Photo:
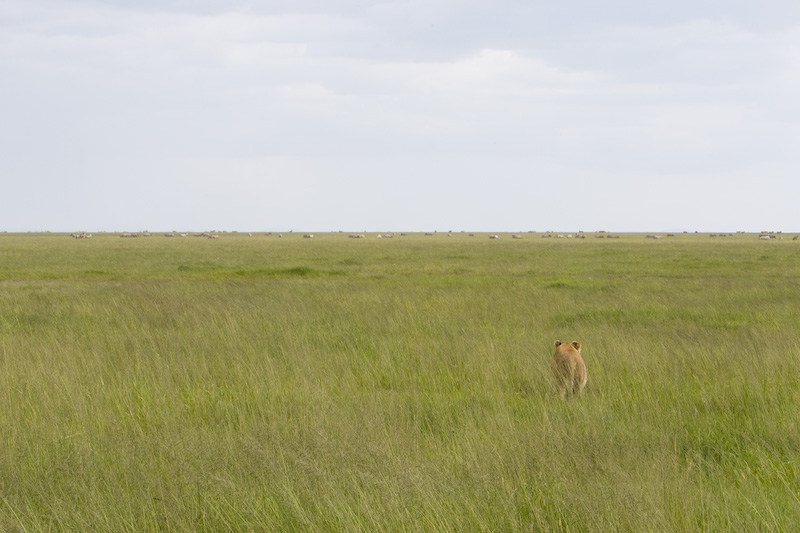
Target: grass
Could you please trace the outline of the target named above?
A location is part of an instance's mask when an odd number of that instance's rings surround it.
[[[464,234],[355,239],[339,234],[265,236],[239,234],[214,240],[153,237],[126,240],[110,234],[79,241],[63,235],[1,235],[0,249],[0,531],[686,531],[790,531],[800,520],[800,340],[800,245],[791,241],[760,242],[751,234],[716,240],[694,234],[656,241],[632,234],[613,241],[470,236]],[[561,401],[550,385],[549,364],[554,339],[581,341],[589,375],[587,389],[578,401]]]

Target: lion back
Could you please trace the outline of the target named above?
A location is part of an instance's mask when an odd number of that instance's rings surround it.
[[[562,395],[572,395],[580,393],[586,385],[587,379],[587,375],[585,363],[580,353],[581,345],[577,340],[570,343],[562,343],[556,340],[555,345],[556,348],[552,363],[552,368],[557,387]]]

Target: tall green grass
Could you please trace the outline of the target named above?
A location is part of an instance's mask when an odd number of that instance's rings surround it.
[[[80,241],[61,235],[3,235],[0,244],[0,531],[610,531],[791,531],[800,521],[800,316],[800,245],[791,241],[759,242],[753,235],[714,240],[690,234],[656,241],[629,234],[618,240],[492,239],[461,234],[354,240],[340,234],[322,234],[311,240],[289,233],[282,237],[226,235],[218,240],[167,238],[122,239],[108,234]],[[590,379],[582,398],[562,402],[550,385],[549,364],[554,339],[581,341]]]

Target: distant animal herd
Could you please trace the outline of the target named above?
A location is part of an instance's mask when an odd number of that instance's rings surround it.
[[[199,233],[187,232],[168,232],[163,234],[164,237],[204,237],[210,239],[219,239],[221,235],[229,232],[208,231]],[[548,231],[539,235],[545,239],[553,238],[560,239],[586,239],[588,235],[584,232],[568,233],[557,233]],[[783,232],[771,232],[763,231],[757,234],[759,240],[784,240]],[[126,238],[152,237],[154,233],[147,231],[139,232],[121,232],[118,236]],[[604,231],[598,231],[592,234],[595,239],[617,239],[621,237]],[[69,234],[76,239],[92,239],[92,233],[82,231]],[[746,232],[741,231],[734,233],[710,233],[708,237],[715,238],[731,237],[737,234],[745,234]],[[644,238],[657,240],[665,237],[670,238],[675,237],[675,233],[666,233],[665,235],[653,234],[645,234]],[[359,239],[368,239],[368,233],[349,233],[348,238]],[[376,233],[373,238],[384,239],[395,237],[396,233]],[[525,238],[523,233],[516,233],[509,236],[515,240],[520,240]],[[264,236],[276,236],[281,239],[285,234],[281,233],[266,232]],[[488,234],[489,240],[501,239],[501,234]],[[306,239],[314,239],[314,234],[306,233],[301,236]],[[425,232],[424,236],[433,236],[439,232]],[[633,238],[642,234],[627,234],[626,237]],[[450,231],[445,233],[449,237],[453,236],[454,232]],[[406,236],[410,233],[403,232],[396,235]],[[469,233],[468,237],[475,237],[476,233]],[[254,235],[251,231],[245,234],[250,237]],[[797,241],[799,236],[795,235],[792,240]],[[240,232],[230,232],[232,235]],[[532,230],[529,234],[536,234]]]

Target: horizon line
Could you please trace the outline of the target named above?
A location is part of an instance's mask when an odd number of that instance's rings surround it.
[[[168,234],[192,233],[263,234],[289,234],[294,233],[341,234],[363,233],[390,234],[409,233],[420,234],[455,234],[478,233],[541,234],[595,234],[610,233],[633,234],[653,234],[657,233],[674,234],[765,234],[800,233],[799,231],[765,230],[754,231],[750,230],[725,231],[719,230],[594,230],[590,231],[578,230],[497,230],[426,230],[422,229],[402,230],[322,230],[270,229],[249,230],[231,229],[212,229],[154,230],[142,229],[140,230],[77,230],[73,231],[63,230],[0,230],[0,234],[64,234],[69,235],[78,233],[115,234],[133,233]]]

